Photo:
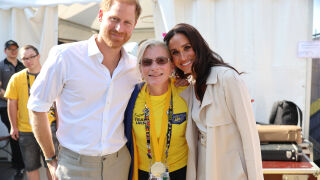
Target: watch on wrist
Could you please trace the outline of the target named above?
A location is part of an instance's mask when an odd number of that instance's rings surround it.
[[[51,158],[45,159],[46,163],[49,163],[57,159],[56,155],[52,156]]]

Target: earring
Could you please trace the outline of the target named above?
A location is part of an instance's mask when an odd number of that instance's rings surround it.
[[[175,78],[176,77],[175,74],[175,70],[173,70],[173,71],[170,75],[171,78]]]

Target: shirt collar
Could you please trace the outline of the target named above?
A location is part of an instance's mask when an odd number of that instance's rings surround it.
[[[127,69],[136,68],[137,64],[137,58],[134,56],[130,54],[126,51],[124,47],[122,47],[121,50],[121,56],[119,64],[122,60],[124,65]]]
[[[95,40],[97,36],[98,35],[94,35],[89,39],[88,40],[88,56],[97,56],[100,63],[102,63],[103,59],[103,55],[100,51],[97,45]],[[132,67],[136,66],[136,59],[128,54],[128,53],[122,46],[121,48],[121,56],[119,61],[119,65],[122,64],[124,65],[124,67],[132,68]]]
[[[103,56],[98,47],[95,40],[97,36],[98,35],[93,35],[93,37],[92,35],[90,39],[89,37],[88,44],[88,56],[95,56],[95,55],[97,56],[100,63],[102,63],[103,59]]]
[[[215,66],[211,67],[211,71],[209,76],[208,76],[206,84],[208,85],[211,84],[215,84],[217,83],[219,74],[221,74],[225,72],[225,71],[232,70],[228,67],[224,66],[220,65],[222,66]]]
[[[207,85],[211,84],[215,84],[217,83],[218,75],[218,74],[220,67],[211,67],[211,71],[210,74],[207,79],[206,83]]]
[[[4,63],[9,64],[13,65],[12,64],[12,63],[7,60],[9,59],[5,58],[4,61]],[[17,67],[19,65],[23,65],[22,62],[20,62],[17,58]]]
[[[4,63],[8,64],[9,62],[6,57],[4,60]]]
[[[124,61],[125,64],[129,63],[130,58],[129,55],[126,50],[122,47],[121,50],[121,54],[120,61],[118,62]]]

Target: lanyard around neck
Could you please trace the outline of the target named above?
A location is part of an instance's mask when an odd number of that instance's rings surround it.
[[[34,75],[35,76],[35,80],[36,78],[38,74],[39,73],[35,74],[32,74],[27,71],[27,78],[28,90],[28,94],[30,98],[30,89],[31,87],[29,74]]]
[[[167,96],[166,99],[165,107],[163,113],[161,124],[161,129],[159,142],[156,134],[155,121],[151,104],[151,102],[148,89],[147,90],[146,95],[145,114],[145,127],[146,131],[147,147],[148,151],[147,155],[149,159],[152,159],[151,152],[150,140],[152,139],[152,143],[154,151],[155,161],[160,163],[162,158],[161,158],[164,146],[165,138],[166,137],[167,137],[166,150],[165,154],[167,159],[168,155],[168,150],[170,145],[172,129],[173,109],[173,104],[171,88],[167,90],[169,91]],[[168,125],[167,134],[165,134],[166,128]],[[166,110],[168,106],[168,113]],[[168,122],[166,119],[168,116]]]

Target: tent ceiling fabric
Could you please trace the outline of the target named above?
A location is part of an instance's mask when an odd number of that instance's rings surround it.
[[[99,3],[90,3],[86,4],[74,4],[69,6],[63,5],[59,5],[58,8],[58,14],[59,18],[78,24],[97,30],[99,29],[98,17],[99,7]]]
[[[39,60],[43,63],[46,58],[49,51],[51,47],[57,44],[58,26],[58,11],[57,7],[50,7],[45,6],[34,9],[35,8],[22,8],[24,9],[13,8],[5,10],[0,9],[0,20],[1,24],[0,35],[0,45],[3,45],[7,40],[12,39],[18,42],[20,46],[28,44],[32,44],[39,49],[41,55]],[[4,53],[1,53],[1,59],[4,58]]]
[[[58,6],[58,12],[59,18],[78,24],[97,30],[99,29],[98,15],[99,9],[99,3],[93,2],[94,3],[81,4],[63,5],[63,4]],[[153,12],[152,5],[153,5],[151,0],[140,0],[141,6],[143,7],[142,12],[136,26],[136,29],[147,28],[153,28]]]
[[[95,2],[97,3],[101,1],[99,0],[0,0],[0,9],[20,8],[31,7],[50,6],[55,6],[63,4],[65,5],[77,3],[86,4],[86,3]]]
[[[24,8],[28,7],[37,8],[43,6],[58,6],[58,17],[67,21],[85,26],[95,30],[99,30],[99,25],[97,16],[99,11],[99,4],[102,0],[0,0],[0,9],[4,9],[4,10],[12,8]],[[137,29],[142,28],[153,28],[153,21],[152,0],[140,0],[140,3],[143,8],[140,18],[136,26]]]
[[[6,27],[0,29],[0,43],[3,44],[9,39],[13,39],[17,41],[21,44],[31,43],[41,50],[42,58],[42,63],[47,55],[49,49],[56,44],[58,37],[58,18],[64,20],[64,25],[68,26],[81,25],[88,33],[90,29],[94,32],[99,29],[99,24],[97,20],[97,16],[99,11],[99,4],[101,0],[0,0],[0,19],[1,27]],[[135,30],[137,35],[139,33],[138,39],[154,36],[153,31],[153,23],[152,0],[140,0],[143,10]],[[39,21],[31,17],[35,14],[39,15],[37,17],[44,17],[43,21]],[[20,21],[25,22],[30,24],[27,28],[23,26],[23,23],[19,23]],[[48,39],[47,37],[53,38],[55,39],[50,39],[50,42],[44,42]],[[4,53],[0,54],[0,59],[4,58]],[[42,30],[48,29],[50,30],[46,32]],[[67,31],[60,30],[59,33]],[[149,33],[146,37],[145,32]],[[35,35],[31,37],[29,34]],[[48,12],[53,12],[47,15]],[[36,27],[41,29],[34,28]]]

